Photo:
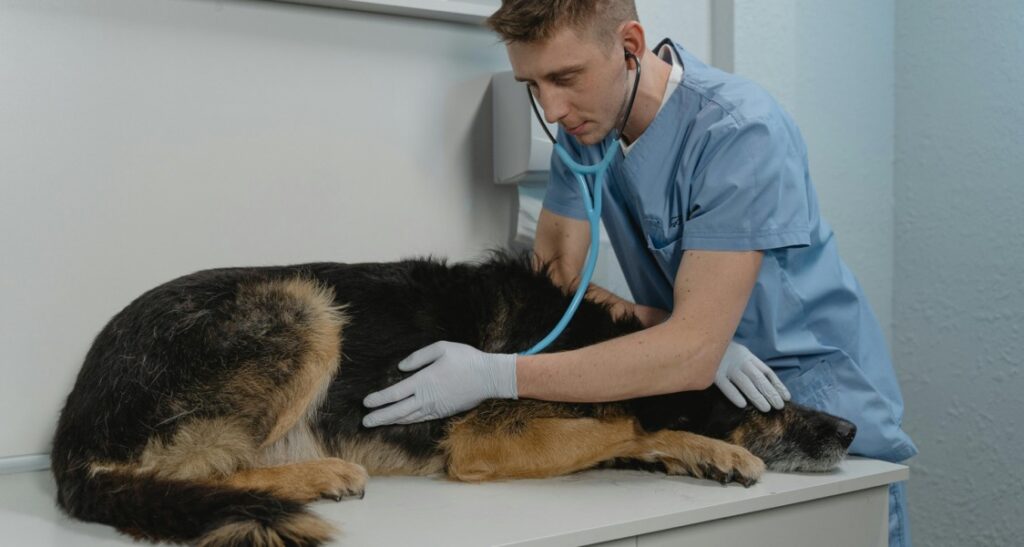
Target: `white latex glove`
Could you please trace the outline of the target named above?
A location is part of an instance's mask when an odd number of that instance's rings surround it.
[[[364,407],[373,408],[392,403],[365,416],[362,425],[369,427],[391,424],[405,424],[446,417],[473,408],[488,398],[517,399],[517,390],[514,354],[489,354],[464,344],[441,341],[432,344],[413,353],[398,364],[399,369],[406,372],[421,369],[415,374],[380,391],[372,393],[364,398]]]
[[[790,400],[790,393],[772,370],[745,347],[731,341],[716,373],[715,384],[732,403],[741,408],[745,407],[748,399],[760,411],[767,412],[773,407],[778,410],[784,407],[784,400]]]

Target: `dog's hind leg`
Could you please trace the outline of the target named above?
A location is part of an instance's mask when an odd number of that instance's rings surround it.
[[[320,442],[310,425],[338,369],[345,316],[334,304],[332,292],[313,281],[298,277],[287,279],[260,279],[241,282],[218,304],[198,308],[183,321],[162,327],[168,332],[177,332],[180,359],[203,358],[203,366],[181,361],[171,365],[192,370],[162,402],[158,425],[166,432],[150,436],[145,446],[128,461],[94,461],[54,470],[62,489],[62,505],[75,517],[112,524],[138,537],[193,542],[205,547],[243,545],[319,545],[330,536],[330,527],[302,506],[321,497],[338,498],[362,493],[368,474],[360,465],[325,456]]]
[[[629,459],[663,463],[669,474],[683,474],[725,482],[734,481],[747,485],[755,483],[764,470],[763,462],[744,448],[689,432],[664,430],[648,434],[637,426],[634,418],[626,416],[612,419],[582,418],[538,418],[525,420],[515,428],[496,428],[491,424],[478,423],[473,413],[453,424],[443,444],[448,457],[447,473],[451,478],[471,482],[502,479],[551,477],[590,468],[608,460]]]
[[[338,499],[363,494],[368,475],[363,466],[340,459],[325,457],[321,442],[313,432],[312,422],[340,363],[342,332],[346,319],[342,311],[333,305],[333,292],[309,280],[297,278],[255,284],[240,291],[239,301],[240,316],[261,326],[276,325],[260,338],[263,343],[273,345],[266,353],[269,359],[253,363],[233,380],[230,392],[249,394],[235,399],[235,404],[245,406],[244,415],[266,416],[270,419],[252,421],[261,425],[254,461],[242,466],[225,480],[230,486],[267,491],[291,500],[307,502],[322,498]],[[259,314],[268,314],[268,320],[260,321]],[[253,331],[248,324],[243,330]]]

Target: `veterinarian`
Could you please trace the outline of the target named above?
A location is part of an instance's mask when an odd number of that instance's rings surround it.
[[[809,173],[806,146],[794,121],[762,87],[708,66],[669,39],[650,51],[632,0],[506,0],[487,22],[505,41],[515,77],[527,83],[548,121],[559,125],[557,139],[580,164],[596,164],[610,146],[619,146],[604,188],[602,218],[636,304],[594,286],[588,296],[611,303],[618,313],[635,313],[646,327],[643,331],[574,351],[526,356],[489,354],[464,345],[441,341],[412,354],[398,366],[419,373],[365,398],[367,427],[444,417],[473,408],[486,398],[527,398],[572,402],[602,402],[718,386],[738,404],[746,404],[736,387],[761,410],[782,406],[787,389],[776,383],[775,371],[798,402],[851,420],[859,427],[850,452],[899,463],[918,451],[901,426],[903,401],[883,334],[859,284],[839,256],[832,229],[821,216]],[[549,261],[554,282],[572,290],[588,250],[589,232],[578,183],[557,155],[553,155],[550,181],[538,225],[534,252],[541,261]],[[910,546],[904,483],[890,488],[890,546]],[[641,75],[633,108],[627,118],[624,111],[637,68],[628,53],[640,61]]]

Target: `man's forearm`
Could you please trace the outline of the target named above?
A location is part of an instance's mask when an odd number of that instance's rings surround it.
[[[711,384],[724,348],[711,347],[695,339],[691,340],[680,339],[680,334],[693,331],[669,321],[642,331],[584,348],[560,353],[518,356],[516,362],[518,397],[567,402],[606,402],[659,394],[707,388]]]

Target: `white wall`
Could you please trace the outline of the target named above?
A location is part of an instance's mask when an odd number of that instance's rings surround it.
[[[891,335],[893,280],[893,175],[894,103],[893,0],[867,0],[852,2],[829,2],[805,0],[734,0],[734,71],[765,86],[796,120],[807,142],[811,173],[819,197],[822,214],[833,227],[841,255],[858,278],[887,336]]]
[[[711,4],[712,0],[635,0],[639,18],[645,29],[648,45],[652,48],[665,37],[678,41],[689,51],[706,62],[711,62]]]
[[[508,67],[503,46],[485,29],[450,23],[278,3],[240,0],[0,0],[0,251],[5,269],[0,281],[0,456],[46,452],[59,407],[92,339],[109,317],[146,289],[181,274],[208,267],[321,261],[393,260],[412,254],[437,253],[463,260],[509,240],[515,189],[491,185],[489,76]]]
[[[909,492],[911,521],[916,544],[939,547],[1021,545],[1024,534],[1024,503],[1022,499],[1024,438],[1019,421],[1024,412],[1024,243],[1024,61],[1024,3],[1017,0],[987,1],[982,9],[970,3],[899,0],[896,9],[896,173],[895,350],[908,410],[906,427],[921,449],[914,462]]]

